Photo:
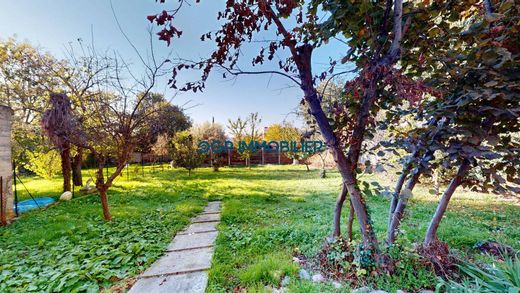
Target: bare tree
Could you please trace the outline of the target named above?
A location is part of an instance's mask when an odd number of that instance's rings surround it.
[[[103,83],[96,83],[95,94],[83,98],[80,104],[84,106],[76,113],[74,118],[66,118],[77,123],[61,123],[60,117],[71,111],[62,106],[64,100],[69,100],[65,95],[60,95],[61,99],[55,99],[51,109],[47,112],[45,124],[50,137],[59,137],[59,141],[64,141],[91,152],[96,162],[96,187],[100,195],[105,220],[111,220],[112,216],[109,209],[107,192],[128,162],[131,154],[140,139],[139,130],[154,111],[153,107],[144,107],[143,102],[151,93],[155,86],[158,78],[170,72],[167,68],[168,60],[157,62],[153,50],[152,42],[150,42],[151,53],[146,60],[136,48],[135,52],[138,56],[144,71],[142,76],[136,73],[136,69],[116,55],[109,60],[113,63],[109,70],[104,71]],[[115,161],[115,170],[105,178],[104,169],[113,157]],[[61,126],[67,131],[59,130]]]

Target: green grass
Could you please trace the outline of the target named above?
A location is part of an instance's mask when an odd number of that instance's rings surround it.
[[[249,169],[244,168],[225,170],[219,174],[207,174],[220,183],[209,188],[224,199],[222,219],[213,266],[210,272],[209,292],[219,292],[236,288],[245,288],[251,291],[264,290],[266,285],[277,287],[285,274],[291,277],[290,288],[292,292],[334,292],[338,290],[329,284],[316,285],[306,281],[300,281],[294,271],[286,269],[286,262],[291,260],[293,251],[300,251],[307,255],[315,254],[331,230],[332,210],[340,184],[339,175],[335,172],[328,172],[328,178],[320,179],[317,170],[306,172],[302,166],[268,166]],[[439,230],[439,236],[462,255],[473,254],[473,245],[480,239],[494,239],[518,248],[520,244],[520,209],[509,202],[499,200],[495,196],[470,192],[459,192],[454,196],[448,212]],[[412,243],[422,241],[429,220],[435,209],[438,198],[428,193],[428,188],[424,186],[416,189],[415,195],[410,204],[399,241],[403,248],[400,253],[407,253],[409,259],[415,257],[411,251]],[[382,276],[376,278],[366,285],[376,286],[389,291],[435,286],[437,280],[426,268],[419,270],[408,261],[400,263],[399,276]],[[367,197],[376,232],[381,240],[385,236],[389,201],[385,198],[373,196]],[[367,181],[377,180],[383,185],[391,186],[392,180],[384,176],[364,176]],[[279,264],[275,268],[266,266],[265,261],[275,257]],[[277,283],[270,277],[274,272],[283,272]],[[244,278],[252,271],[263,278]],[[359,239],[358,227],[354,227],[354,237]],[[343,223],[347,222],[348,212],[343,213]],[[262,268],[266,272],[257,272]]]
[[[97,195],[78,197],[69,202],[61,202],[46,209],[35,210],[24,214],[10,226],[0,229],[0,292],[57,291],[61,292],[84,291],[97,292],[100,287],[109,287],[122,279],[136,275],[142,271],[160,256],[175,233],[189,223],[189,219],[202,210],[206,200],[196,190],[184,189],[181,182],[174,179],[176,172],[166,172],[126,181],[125,177],[119,178],[114,186],[109,192],[109,201],[114,219],[111,223],[102,220],[101,205]],[[47,181],[35,178],[21,178],[34,196],[54,196],[60,194],[60,179]]]
[[[208,292],[219,292],[245,289],[249,292],[265,292],[266,286],[277,287],[286,275],[290,281],[288,287],[291,292],[338,292],[331,284],[316,284],[298,279],[298,268],[292,261],[292,254],[296,250],[308,255],[316,253],[331,230],[332,210],[340,183],[339,174],[330,171],[326,179],[319,179],[319,171],[306,172],[304,166],[263,166],[250,169],[240,167],[222,168],[220,172],[212,172],[209,168],[197,169],[189,177],[184,169],[152,173],[148,166],[145,177],[131,168],[128,181],[125,174],[118,179],[109,193],[114,222],[107,223],[102,220],[100,203],[97,196],[79,197],[70,202],[62,202],[45,210],[30,212],[12,225],[0,230],[0,291],[18,291],[72,288],[76,286],[109,287],[123,279],[137,275],[159,257],[172,236],[188,222],[190,217],[201,210],[207,200],[223,199],[222,220],[211,270]],[[494,239],[520,249],[520,209],[511,203],[486,194],[459,192],[454,197],[439,230],[439,237],[462,255],[487,261],[487,257],[477,256],[472,248],[478,240]],[[411,243],[421,241],[438,198],[427,193],[428,188],[420,185],[411,201],[399,240],[408,259],[412,260]],[[400,276],[384,276],[372,278],[369,284],[390,291],[434,285],[438,280],[425,269],[418,269],[409,260],[400,264]],[[388,199],[370,195],[367,199],[378,236],[383,240],[386,230]],[[35,178],[21,178],[35,196],[59,196],[61,183],[58,179],[49,181]],[[383,185],[392,185],[392,179],[381,175],[378,181]],[[354,237],[359,239],[358,229],[354,228]],[[366,180],[370,181],[376,178],[368,176]],[[347,211],[342,221],[346,223]],[[62,288],[60,280],[66,280]]]

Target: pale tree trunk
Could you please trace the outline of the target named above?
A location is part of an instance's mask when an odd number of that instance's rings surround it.
[[[64,146],[60,151],[61,163],[63,178],[63,191],[71,191],[71,167],[70,148],[70,144],[66,143]]]
[[[394,193],[391,201],[387,231],[387,243],[391,244],[395,242],[396,232],[402,220],[408,199],[402,198],[401,195],[401,191],[405,181],[409,174],[414,162],[419,157],[419,150],[423,147],[424,141],[420,141],[416,146],[416,150],[412,154],[411,158],[406,164],[396,184]],[[428,163],[433,157],[433,152],[429,150],[422,155],[421,163],[420,161],[418,165],[413,171],[412,175],[408,180],[406,188],[411,192],[412,192],[422,172],[422,168],[426,168],[421,164]],[[429,121],[428,126],[431,127],[438,123],[440,118],[441,123],[438,128],[443,127],[447,121],[444,117],[442,118],[434,117]],[[439,133],[435,133],[431,139],[433,141],[438,138]]]
[[[387,235],[387,243],[391,244],[395,242],[396,234],[397,229],[398,229],[402,219],[404,215],[404,211],[406,207],[412,192],[420,176],[420,170],[416,169],[408,181],[405,188],[406,193],[399,191],[398,201],[395,207],[394,211],[391,215],[391,220],[388,228]]]
[[[426,233],[424,241],[424,245],[427,246],[434,242],[437,238],[437,230],[442,219],[447,209],[450,200],[457,187],[462,183],[463,179],[470,167],[470,161],[465,158],[459,167],[456,175],[451,181],[447,188],[443,194],[441,199],[433,216]]]
[[[469,165],[471,164],[470,159],[464,158],[461,163],[454,178],[451,181],[447,188],[443,194],[432,219],[426,232],[424,241],[424,245],[427,246],[434,242],[437,238],[437,230],[440,223],[447,209],[450,200],[453,194],[457,188],[462,182],[467,173],[471,166]],[[494,115],[485,119],[482,125],[482,129],[487,136],[488,133],[493,125],[495,119]],[[486,137],[481,137],[475,145],[479,146]]]
[[[390,230],[390,227],[395,209],[399,200],[399,196],[401,192],[403,186],[409,173],[409,171],[411,167],[411,162],[408,162],[403,170],[401,175],[400,175],[395,187],[394,193],[392,195],[389,212],[388,226],[388,230]]]

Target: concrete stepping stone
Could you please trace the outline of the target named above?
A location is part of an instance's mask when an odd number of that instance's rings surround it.
[[[169,252],[158,260],[140,276],[147,277],[174,274],[185,272],[190,272],[206,270],[211,267],[211,261],[213,254],[213,247],[206,247],[190,250]]]
[[[209,247],[213,245],[218,233],[217,231],[210,232],[191,234],[177,235],[171,244],[168,246],[167,251],[174,251],[195,249],[196,248]]]
[[[190,234],[197,233],[208,232],[217,231],[216,228],[219,222],[205,222],[201,223],[193,223],[190,225],[184,230],[178,233],[178,235]]]
[[[211,262],[214,250],[213,246],[218,233],[216,228],[220,220],[220,202],[209,202],[203,213],[193,219],[191,224],[185,229],[177,234],[166,250],[165,255],[160,258],[138,277],[138,279],[129,292],[131,293],[172,292],[203,293],[206,288],[208,280],[208,275],[207,271],[211,266]]]
[[[139,279],[128,293],[175,293],[179,292],[194,293],[204,293],[208,279],[208,272],[194,272],[180,275],[174,275],[154,277]]]
[[[220,202],[213,202],[215,203],[210,202],[206,208],[204,209],[203,213],[219,213],[220,211]]]
[[[220,214],[218,213],[212,213],[210,214],[202,214],[193,219],[192,223],[196,223],[211,222],[220,221]]]

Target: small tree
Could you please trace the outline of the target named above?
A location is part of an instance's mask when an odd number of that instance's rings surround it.
[[[165,98],[163,94],[154,92],[145,97],[141,104],[141,108],[151,110],[146,120],[139,129],[141,138],[135,150],[143,153],[154,152],[153,147],[161,135],[166,135],[167,141],[169,143],[176,132],[186,130],[191,127],[191,121],[181,108],[173,104]]]
[[[300,130],[289,123],[281,124],[274,124],[268,127],[266,133],[265,131],[264,140],[269,141],[277,141],[280,143],[281,141],[292,142],[297,142],[297,148],[301,148],[304,140],[303,135]],[[291,159],[296,160],[305,164],[307,171],[310,171],[308,158],[315,154],[311,152],[286,152],[285,155]]]
[[[258,113],[250,113],[249,117],[245,119],[238,117],[236,121],[228,120],[228,128],[231,132],[233,136],[233,142],[241,158],[246,161],[246,165],[250,168],[250,158],[254,150],[247,147],[244,147],[255,143],[260,138],[259,129],[259,125],[261,122],[261,118],[259,118]]]
[[[63,179],[63,191],[71,191],[71,156],[70,158],[71,145],[70,138],[74,136],[77,128],[78,128],[77,121],[73,115],[70,102],[67,96],[63,94],[56,94],[52,93],[50,100],[52,108],[44,112],[41,118],[42,128],[44,132],[49,138],[60,154],[62,167]]]
[[[206,141],[211,144],[212,142],[217,141],[223,145],[226,139],[226,135],[224,129],[222,125],[218,123],[205,121],[192,127],[190,131],[196,141]],[[214,172],[218,171],[222,160],[222,153],[213,153],[212,147],[209,150],[210,164]]]
[[[232,135],[233,143],[235,147],[238,147],[239,143],[244,140],[246,134],[247,120],[245,120],[240,117],[238,117],[236,121],[234,121],[230,119],[228,119],[228,123],[227,127],[230,131]],[[241,149],[236,148],[239,153],[242,158],[242,156]]]
[[[188,131],[182,131],[175,134],[172,140],[171,155],[173,159],[173,165],[176,167],[180,167],[184,168],[188,171],[188,175],[191,176],[191,171],[201,166],[204,159],[203,154],[200,153],[197,147],[196,141],[193,135]]]
[[[163,158],[169,154],[169,142],[170,140],[167,134],[162,134],[158,136],[156,141],[151,148],[151,151],[154,156],[158,157]]]
[[[142,63],[144,70],[143,76],[139,76],[125,61],[115,57],[110,61],[113,65],[110,71],[106,72],[107,77],[96,93],[82,100],[82,111],[76,111],[73,116],[70,106],[70,102],[66,95],[54,95],[57,97],[51,100],[51,108],[47,111],[42,123],[49,137],[58,143],[65,142],[90,151],[96,162],[96,187],[100,196],[104,219],[108,221],[112,219],[108,202],[108,190],[127,164],[131,155],[141,138],[141,134],[139,130],[143,128],[148,118],[155,110],[143,105],[143,102],[156,86],[157,79],[168,72],[167,66],[169,59],[158,63],[154,54],[150,54],[150,58],[143,58],[137,48],[135,51]],[[115,163],[115,170],[105,178],[104,169],[112,158]]]
[[[31,151],[27,152],[27,157],[29,161],[26,165],[26,168],[32,171],[42,178],[50,179],[60,173],[61,169],[61,165],[60,154],[55,149],[48,150],[39,152],[33,152]]]
[[[243,134],[242,139],[237,141],[238,145],[238,151],[243,159],[245,159],[247,167],[251,169],[251,161],[250,163],[251,155],[257,151],[255,147],[251,148],[250,146],[256,146],[255,143],[259,140],[261,136],[259,131],[261,120],[257,113],[250,113],[249,117],[245,121],[245,125],[243,129]],[[237,121],[240,120],[240,116]]]
[[[518,157],[518,142],[511,132],[518,132],[520,127],[518,91],[516,87],[518,76],[513,68],[518,68],[519,60],[518,49],[511,45],[518,41],[518,26],[511,21],[518,13],[518,6],[509,7],[507,2],[499,1],[494,8],[491,1],[483,1],[484,5],[477,7],[461,1],[440,13],[446,15],[438,25],[459,33],[437,35],[429,41],[430,50],[421,51],[411,50],[416,56],[410,55],[405,69],[409,74],[423,76],[428,68],[427,81],[446,94],[442,101],[430,101],[422,110],[412,109],[412,113],[418,113],[415,118],[425,126],[407,132],[406,136],[413,139],[403,141],[411,152],[397,183],[391,205],[387,241],[391,244],[395,239],[396,230],[403,216],[407,200],[421,175],[430,175],[431,170],[442,168],[451,172],[452,177],[448,187],[444,192],[425,236],[424,245],[429,246],[438,240],[436,233],[451,198],[458,186],[492,186],[502,191],[513,188],[508,182],[514,182],[514,174],[518,174],[513,158]],[[478,168],[480,175],[471,176],[474,168]],[[442,52],[445,59],[439,61],[438,52]],[[459,18],[468,20],[461,22]]]
[[[31,167],[26,165],[34,157],[28,153],[36,154],[45,153],[45,149],[54,148],[53,144],[49,144],[41,134],[40,116],[49,100],[49,93],[58,90],[60,83],[49,68],[59,67],[62,63],[48,53],[26,42],[20,42],[13,38],[0,41],[0,104],[10,106],[14,113],[12,120],[12,156],[18,169]]]

